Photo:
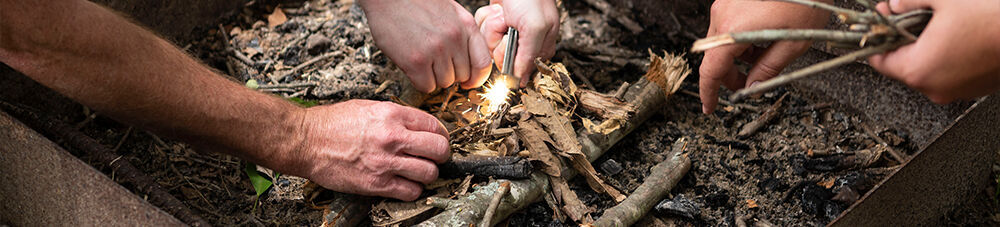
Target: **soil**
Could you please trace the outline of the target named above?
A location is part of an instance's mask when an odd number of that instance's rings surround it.
[[[874,148],[877,144],[861,127],[867,119],[835,104],[825,107],[800,91],[780,89],[731,108],[722,105],[714,114],[701,115],[700,102],[692,93],[698,92],[696,71],[670,99],[666,107],[594,163],[595,168],[611,162],[621,164],[622,172],[599,170],[610,184],[625,193],[633,191],[678,138],[689,137],[687,150],[693,162],[691,170],[671,193],[672,198],[683,194],[697,205],[697,214],[690,218],[653,211],[650,217],[682,225],[735,226],[738,218],[749,224],[765,221],[781,226],[825,225],[851,204],[830,199],[847,186],[863,194],[892,170],[896,163],[886,156],[872,166],[847,170],[821,171],[824,160],[847,156],[809,157],[810,151],[847,153]],[[253,79],[261,85],[297,83],[315,83],[307,87],[263,89],[278,96],[317,101],[322,104],[358,98],[387,100],[404,95],[405,76],[376,47],[369,33],[361,10],[350,1],[315,0],[279,5],[289,20],[273,27],[268,26],[268,17],[277,5],[262,1],[248,7],[218,28],[203,28],[204,38],[177,44],[208,65],[228,73],[241,83]],[[321,225],[323,208],[312,203],[302,189],[305,179],[283,175],[276,178],[274,187],[258,199],[243,169],[245,162],[237,158],[216,153],[200,153],[190,147],[114,121],[97,114],[93,121],[86,120],[89,113],[66,109],[83,109],[72,103],[59,106],[63,120],[82,123],[80,130],[110,147],[121,144],[118,153],[149,175],[211,223],[218,225]],[[622,82],[636,80],[645,70],[646,48],[656,52],[684,52],[707,25],[707,2],[692,3],[695,10],[671,13],[672,21],[658,21],[639,34],[632,34],[582,1],[567,1],[562,40],[554,61],[565,63],[571,73],[585,77],[601,92],[611,92]],[[552,213],[544,203],[537,203],[508,219],[509,226],[532,226],[573,225],[552,219]],[[788,94],[777,118],[754,135],[743,139],[735,136],[742,126],[755,119],[777,99]],[[961,224],[994,224],[995,203],[987,202],[970,211],[958,210],[948,220]],[[595,209],[595,218],[614,203],[610,197],[593,192],[582,179],[575,179],[570,186],[587,205]],[[906,141],[907,136],[891,130],[875,129],[877,135],[890,141],[890,148],[911,155],[916,149]],[[338,52],[298,71],[292,72],[291,68],[325,54]],[[226,52],[229,44],[252,61],[247,65]],[[687,55],[691,68],[698,68],[700,55]],[[481,6],[487,1],[461,1],[467,6]],[[639,20],[650,20],[644,12]],[[582,49],[594,46],[598,51]]]

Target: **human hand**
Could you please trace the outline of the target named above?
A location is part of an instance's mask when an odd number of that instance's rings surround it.
[[[359,1],[367,16],[371,32],[378,47],[407,74],[416,89],[423,92],[430,92],[437,88],[445,88],[456,82],[460,82],[465,89],[481,86],[490,74],[490,54],[485,41],[480,33],[471,14],[454,0],[405,0],[401,1],[385,0],[363,0]]]
[[[521,78],[532,74],[536,68],[534,62],[535,58],[550,59],[555,53],[556,41],[559,37],[559,13],[554,0],[491,0],[491,4],[478,9],[475,15],[476,23],[480,26],[480,30],[484,36],[498,68],[502,68],[502,61],[507,44],[501,42],[509,26],[518,30],[518,46],[513,69],[515,77]],[[520,79],[520,86],[525,87],[528,81],[527,79]]]
[[[435,163],[444,163],[450,156],[447,130],[432,116],[419,110],[391,103],[366,100],[351,100],[331,105],[314,107],[307,109],[303,127],[305,132],[305,141],[297,155],[307,167],[304,176],[322,186],[331,190],[355,194],[381,196],[410,201],[417,199],[423,190],[422,184],[430,183],[438,178],[438,169]]]
[[[700,78],[699,85],[703,112],[707,114],[713,111],[718,101],[719,86],[723,85],[734,90],[752,86],[758,82],[767,80],[776,76],[796,58],[802,55],[811,46],[809,41],[778,41],[765,48],[758,48],[748,44],[733,44],[706,50],[700,68]],[[820,10],[785,2],[730,0],[718,0],[711,7],[711,19],[707,37],[729,33],[765,29],[788,29],[819,28],[825,26],[830,14]],[[749,63],[753,66],[746,75],[737,71],[734,64],[736,59]],[[820,0],[829,4],[832,0]]]
[[[996,20],[996,16],[1000,14],[1000,1],[942,1],[920,0],[894,0],[878,5],[879,11],[886,13],[900,13],[920,9],[931,9],[935,14],[915,43],[900,48],[886,54],[869,57],[870,64],[879,71],[888,76],[899,80],[924,93],[933,101],[939,103],[946,103],[956,99],[976,97],[989,94],[1000,89],[1000,38],[1000,20]]]

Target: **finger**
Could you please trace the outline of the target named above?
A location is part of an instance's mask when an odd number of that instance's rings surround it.
[[[465,54],[461,53],[453,56],[452,59],[452,64],[454,67],[455,83],[463,83],[469,80],[470,76],[470,54]],[[469,42],[460,42],[455,45],[459,45],[459,50],[468,50],[469,52],[473,51],[469,48],[486,48],[484,47],[473,47],[469,45]],[[475,31],[472,31],[468,34],[475,34]]]
[[[439,56],[434,62],[432,66],[434,74],[435,81],[438,88],[446,88],[453,84],[455,80],[455,74],[454,65],[450,57],[443,56]]]
[[[416,157],[424,158],[438,163],[442,163],[446,161],[450,158],[450,145],[446,136],[428,132],[416,131],[410,131],[405,136],[400,145],[400,152]]]
[[[428,93],[432,91],[435,87],[435,80],[434,75],[431,70],[430,65],[426,64],[422,64],[418,62],[412,66],[406,67],[401,66],[401,68],[408,77],[416,90],[424,93]]]
[[[774,43],[762,53],[748,73],[745,87],[748,87],[755,83],[767,80],[779,75],[788,65],[808,49],[810,44],[809,42],[797,42],[783,41]]]
[[[915,48],[915,45],[908,45],[886,53],[885,54],[875,55],[869,58],[869,64],[882,74],[895,79],[906,82],[906,74],[905,70],[909,67],[915,66],[912,61],[914,60],[911,56]]]
[[[504,18],[504,14],[497,14],[489,17],[480,27],[480,32],[483,36],[490,50],[496,49],[501,43],[504,39],[508,27]]]
[[[514,63],[514,76],[520,79],[520,87],[526,87],[529,79],[536,68],[533,62],[535,58],[539,56],[545,40],[549,27],[542,22],[529,22],[528,25],[521,28],[518,28],[519,32],[517,51]]]
[[[405,128],[412,131],[419,131],[435,133],[446,137],[447,139],[448,134],[447,130],[442,123],[433,116],[425,112],[415,108],[400,106],[399,110],[393,115],[396,119],[400,120]]]
[[[396,163],[393,167],[393,173],[409,180],[425,184],[427,184],[437,179],[439,174],[437,166],[432,162],[426,159],[409,156],[398,156]]]
[[[472,34],[469,39],[469,50],[468,54],[470,67],[470,76],[468,80],[462,83],[462,87],[465,89],[469,89],[481,86],[487,80],[491,70],[492,60],[486,41],[481,34]]]
[[[933,0],[890,0],[889,5],[891,9],[894,13],[903,13],[914,10],[923,9],[928,9],[932,8]]]
[[[892,13],[888,3],[886,2],[881,2],[876,5],[876,10],[880,13],[886,15],[891,15]]]
[[[724,80],[732,80],[734,68],[734,59],[747,49],[749,45],[743,44],[738,45],[730,45],[714,48],[706,51],[701,65],[699,69],[700,75],[699,82],[700,98],[703,104],[703,113],[708,114],[712,112],[717,104],[719,87]]]
[[[399,199],[405,201],[411,201],[415,200],[419,197],[423,190],[422,186],[416,182],[405,179],[401,177],[391,177],[383,188],[375,188],[375,195],[383,197]]]
[[[502,14],[502,6],[497,4],[492,4],[490,5],[484,6],[477,9],[474,15],[476,22],[477,26],[482,27],[483,22],[489,18],[498,14]]]

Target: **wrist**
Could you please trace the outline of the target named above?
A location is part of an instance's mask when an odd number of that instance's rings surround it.
[[[262,129],[262,132],[268,133],[271,138],[258,141],[264,143],[257,147],[262,148],[260,157],[256,158],[255,162],[283,173],[298,176],[306,177],[311,173],[308,160],[312,159],[306,154],[307,140],[307,131],[305,123],[308,109],[292,105],[288,108],[280,113],[277,122]]]

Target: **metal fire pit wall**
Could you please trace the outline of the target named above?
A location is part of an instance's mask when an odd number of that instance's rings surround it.
[[[860,113],[869,119],[865,121],[875,127],[895,129],[921,150],[902,167],[877,185],[833,222],[831,226],[891,226],[933,225],[950,211],[968,201],[989,182],[989,168],[992,154],[1000,148],[1000,92],[975,103],[968,101],[944,105],[934,104],[922,95],[899,82],[880,75],[867,65],[856,63],[832,70],[792,84],[795,90],[812,95],[816,100],[831,99]],[[812,50],[789,68],[794,69],[831,58],[829,54],[816,50]]]

